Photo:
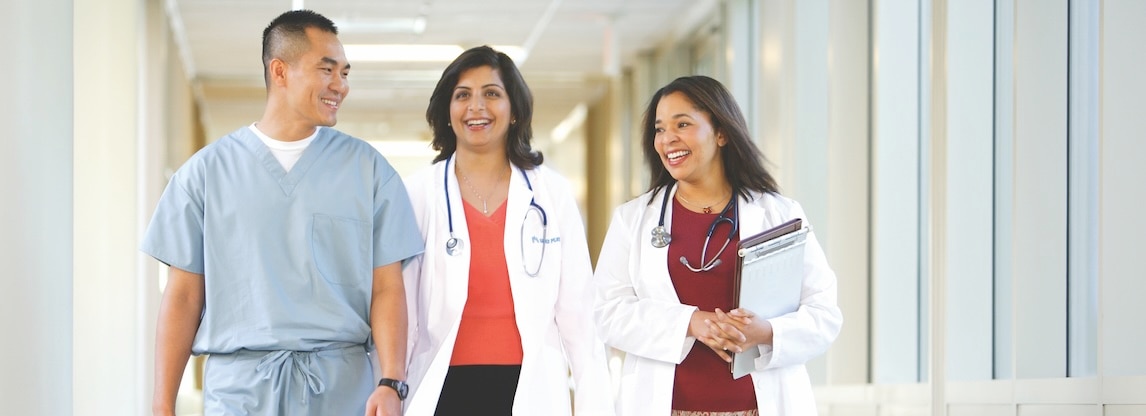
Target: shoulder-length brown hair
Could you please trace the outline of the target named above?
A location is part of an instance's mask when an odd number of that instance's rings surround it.
[[[683,93],[696,109],[708,115],[715,133],[722,134],[727,142],[719,151],[726,178],[736,193],[746,197],[749,191],[765,193],[780,193],[775,181],[765,168],[763,155],[751,139],[745,118],[730,92],[717,80],[704,76],[688,76],[676,79],[657,91],[650,100],[643,118],[641,141],[645,159],[649,169],[651,181],[649,190],[653,191],[673,185],[676,181],[665,168],[654,146],[656,109],[662,98],[673,93]]]
[[[440,152],[432,162],[444,160],[453,154],[457,147],[457,138],[450,124],[450,103],[461,74],[467,70],[478,67],[487,66],[497,71],[505,87],[510,103],[513,123],[509,126],[506,143],[506,155],[511,163],[525,169],[530,169],[543,163],[543,154],[531,148],[533,101],[531,91],[511,58],[487,46],[479,46],[465,51],[446,67],[430,98],[426,114],[426,119],[433,133],[432,148]]]

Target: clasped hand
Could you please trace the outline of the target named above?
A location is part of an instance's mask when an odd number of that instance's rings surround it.
[[[727,313],[717,308],[714,312],[700,311],[695,311],[692,316],[689,327],[689,335],[694,337],[706,345],[726,362],[732,362],[731,354],[738,353],[761,344],[772,344],[772,330],[771,325],[766,319],[758,319],[751,311],[741,308],[735,309]]]

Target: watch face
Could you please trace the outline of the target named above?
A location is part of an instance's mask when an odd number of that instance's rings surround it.
[[[398,395],[400,400],[404,400],[407,396],[408,390],[408,384],[403,381],[385,378],[383,378],[379,383],[380,386],[384,385],[392,388],[396,391]]]

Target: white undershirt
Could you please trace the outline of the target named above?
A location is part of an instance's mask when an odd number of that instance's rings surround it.
[[[282,141],[272,138],[259,130],[254,122],[249,127],[252,132],[268,147],[272,154],[280,163],[283,167],[285,171],[289,172],[300,158],[304,151],[317,135],[322,126],[316,127],[314,133],[305,139],[290,142]]]

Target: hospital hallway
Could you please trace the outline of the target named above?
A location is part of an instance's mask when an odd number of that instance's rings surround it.
[[[0,5],[0,76],[9,86],[0,121],[7,129],[0,158],[0,263],[8,269],[0,283],[0,415],[151,415],[156,316],[167,276],[165,266],[139,251],[141,239],[169,178],[194,152],[260,117],[266,102],[259,38],[269,20],[289,9],[310,8],[335,20],[351,64],[350,89],[335,128],[373,144],[404,177],[429,165],[435,154],[425,116],[428,99],[444,67],[466,48],[487,44],[512,56],[534,94],[533,146],[544,154],[544,164],[569,178],[585,222],[590,253],[595,263],[615,207],[649,190],[649,176],[640,142],[643,113],[655,91],[679,76],[701,74],[722,81],[735,97],[782,193],[801,202],[837,278],[843,330],[826,354],[807,364],[820,416],[1146,416],[1146,255],[1146,185],[1146,0],[482,0],[1,0]],[[191,360],[180,389],[180,414],[201,415],[202,358]]]

